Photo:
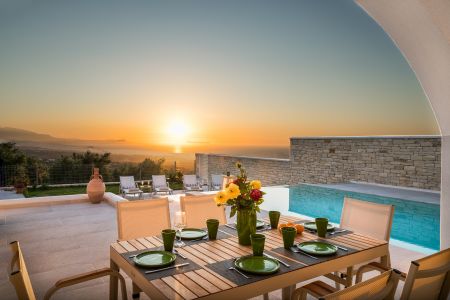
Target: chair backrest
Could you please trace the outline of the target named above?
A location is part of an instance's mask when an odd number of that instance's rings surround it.
[[[154,188],[168,187],[167,186],[166,175],[152,175],[152,183]]]
[[[389,241],[392,225],[394,210],[394,206],[392,205],[381,204],[358,200],[346,197],[344,199],[344,203],[341,216],[340,227],[358,232],[377,239]]]
[[[188,227],[202,228],[206,227],[206,219],[218,219],[220,224],[226,224],[225,210],[223,206],[219,207],[216,204],[214,200],[214,195],[203,195],[201,196],[185,196],[180,197],[180,202],[181,210],[186,213],[186,222]]]
[[[162,198],[160,199],[133,201],[122,201],[117,203],[117,213],[118,235],[118,240],[126,240],[156,235],[161,233],[161,230],[171,228],[169,206],[168,198]]]
[[[223,183],[223,179],[224,175],[214,174],[211,175],[212,186],[219,187],[221,187]]]
[[[18,241],[10,242],[10,247],[13,255],[10,266],[10,271],[9,280],[13,285],[16,291],[17,296],[19,300],[35,300],[36,298],[33,290],[28,272],[25,263],[20,246]]]
[[[196,175],[183,175],[183,182],[184,186],[197,186],[198,184],[198,183]]]
[[[394,299],[395,292],[400,278],[400,272],[395,270],[390,270],[368,280],[356,284],[352,286],[339,291],[328,295],[319,299],[334,300],[362,299],[366,300]]]
[[[129,189],[136,188],[136,184],[134,178],[134,176],[120,176],[120,187],[123,189]]]
[[[414,300],[425,299],[429,300],[440,299],[447,299],[449,295],[450,285],[450,248],[412,262],[403,288],[401,299],[404,300]]]

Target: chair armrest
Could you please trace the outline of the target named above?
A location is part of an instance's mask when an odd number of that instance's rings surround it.
[[[386,267],[380,263],[378,262],[369,262],[371,263],[361,266],[358,270],[356,276],[356,283],[358,283],[362,281],[362,277],[363,273],[373,271],[378,271],[381,273],[391,270],[393,268]],[[407,274],[403,272],[401,272],[397,270],[400,276],[400,278],[399,279],[404,281],[406,278]]]
[[[100,269],[84,273],[68,277],[57,281],[53,287],[49,289],[45,295],[44,300],[48,300],[55,292],[62,288],[73,285],[88,281],[102,277],[107,276],[111,276],[115,277],[119,279],[121,285],[122,299],[126,300],[127,298],[126,288],[125,281],[122,275],[118,272],[109,268]]]
[[[306,295],[309,294],[316,298],[320,298],[324,297],[329,294],[330,294],[335,292],[339,290],[335,288],[322,281],[318,280],[320,281],[315,281],[308,284],[299,288],[294,291],[291,298],[295,300],[300,299],[306,299]]]

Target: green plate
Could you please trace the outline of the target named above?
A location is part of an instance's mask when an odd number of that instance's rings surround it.
[[[236,268],[242,271],[250,273],[255,274],[263,275],[272,274],[278,271],[280,267],[279,262],[274,259],[264,256],[245,256],[236,260],[234,264]]]
[[[258,229],[262,228],[266,226],[266,223],[265,222],[261,220],[257,220],[256,224],[256,228]]]
[[[317,231],[317,228],[315,222],[306,222],[305,224],[304,222],[304,227],[307,229],[315,231]],[[332,224],[328,223],[327,226],[327,231],[331,231],[335,229],[335,228]]]
[[[207,231],[201,229],[193,228],[186,228],[181,231],[181,239],[187,240],[200,239],[206,236],[207,235]],[[177,237],[179,237],[179,233],[177,231]]]
[[[317,255],[332,255],[336,253],[338,249],[336,246],[325,242],[315,241],[308,241],[310,242],[305,242],[298,244],[297,245],[298,248],[303,251],[310,254]]]
[[[134,257],[133,260],[135,264],[140,266],[143,267],[151,268],[167,266],[168,265],[173,264],[176,259],[176,255],[172,253],[165,251],[147,251],[142,253],[141,253]]]

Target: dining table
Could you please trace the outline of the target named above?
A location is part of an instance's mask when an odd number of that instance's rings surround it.
[[[152,272],[135,264],[133,258],[140,253],[151,250],[163,250],[163,244],[161,236],[152,236],[114,242],[110,247],[110,267],[115,270],[120,270],[127,274],[133,283],[133,290],[142,292],[152,299],[246,299],[258,296],[275,290],[282,289],[282,300],[289,299],[296,284],[314,278],[376,259],[379,259],[384,266],[389,266],[389,245],[387,241],[379,240],[354,231],[337,229],[328,233],[325,238],[319,238],[315,232],[305,231],[295,237],[295,244],[310,241],[324,241],[339,247],[336,254],[328,256],[312,256],[302,252],[294,252],[284,248],[282,236],[277,229],[272,229],[268,226],[256,231],[265,235],[264,254],[280,262],[280,268],[276,273],[261,275],[238,272],[233,268],[235,260],[241,257],[252,255],[252,247],[239,245],[237,233],[232,224],[220,225],[216,240],[203,239],[190,241],[185,241],[185,246],[176,249],[177,254],[175,264],[182,266],[173,268]],[[110,277],[110,300],[116,300],[118,296],[118,280],[114,277]],[[279,222],[299,224],[311,221],[293,216],[282,215]],[[269,222],[267,218],[262,221]]]

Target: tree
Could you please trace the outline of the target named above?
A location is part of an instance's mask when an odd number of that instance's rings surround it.
[[[150,178],[152,174],[153,175],[157,175],[162,173],[162,167],[165,161],[166,160],[162,158],[155,161],[149,158],[147,158],[139,164],[140,172],[141,172],[139,177],[142,178]]]
[[[0,166],[13,165],[23,165],[26,163],[27,159],[26,155],[16,147],[15,143],[9,142],[5,142],[7,143],[1,143],[0,146]]]

